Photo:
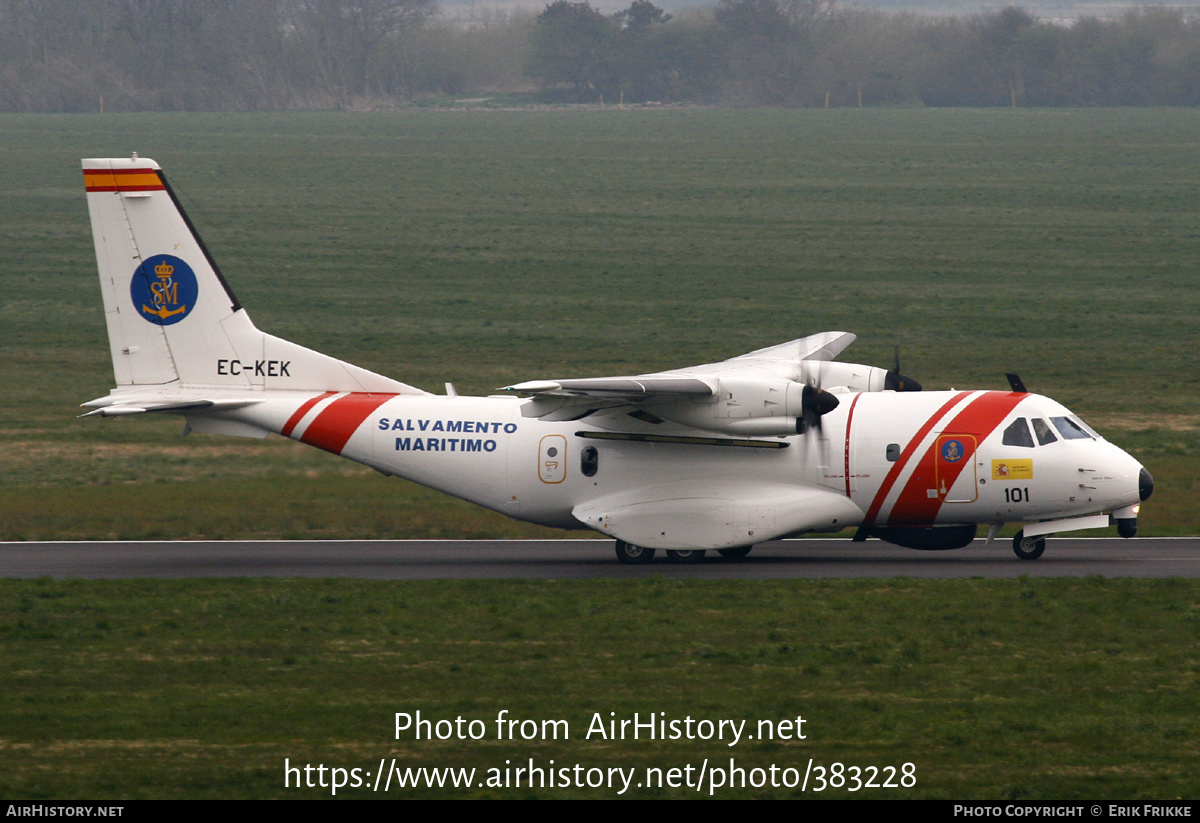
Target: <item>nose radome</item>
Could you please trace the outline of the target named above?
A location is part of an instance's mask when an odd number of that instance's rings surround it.
[[[1140,471],[1139,476],[1139,493],[1141,501],[1145,501],[1152,495],[1154,488],[1154,481],[1147,469],[1143,467]]]

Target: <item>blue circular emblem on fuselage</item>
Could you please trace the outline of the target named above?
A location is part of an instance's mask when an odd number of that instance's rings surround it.
[[[941,453],[944,460],[951,463],[957,462],[963,458],[965,453],[962,443],[957,440],[948,440],[942,444]]]
[[[171,325],[184,319],[194,308],[198,294],[198,285],[194,272],[185,261],[172,255],[161,254],[148,257],[135,271],[130,286],[130,292],[134,310],[144,319],[158,325]]]

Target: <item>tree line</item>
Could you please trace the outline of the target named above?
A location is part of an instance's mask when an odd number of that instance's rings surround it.
[[[0,111],[325,109],[398,104],[445,95],[514,95],[518,100],[576,102],[681,102],[723,105],[814,106],[902,105],[997,106],[1200,105],[1200,21],[1179,10],[1136,7],[1113,19],[1084,18],[1067,25],[1040,20],[1016,6],[970,16],[928,17],[841,7],[833,0],[718,0],[710,7],[669,14],[648,0],[633,0],[627,9],[607,15],[585,2],[558,0],[535,12],[483,12],[455,21],[439,15],[435,0],[55,0],[0,0]]]

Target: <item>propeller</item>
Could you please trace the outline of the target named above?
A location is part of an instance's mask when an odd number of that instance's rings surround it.
[[[894,352],[894,367],[886,373],[884,385],[884,389],[902,392],[907,391],[922,391],[921,385],[914,379],[905,375],[900,372],[900,364],[899,347],[896,346]]]
[[[837,408],[840,402],[836,396],[831,393],[805,383],[802,393],[802,414],[800,418],[801,432],[814,428],[821,430],[821,417]]]

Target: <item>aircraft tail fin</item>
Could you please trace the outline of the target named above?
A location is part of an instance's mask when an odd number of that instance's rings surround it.
[[[221,396],[268,389],[418,394],[423,391],[259,331],[235,297],[171,189],[158,164],[148,158],[84,159],[82,164],[116,382],[119,389],[180,388],[218,389]]]

